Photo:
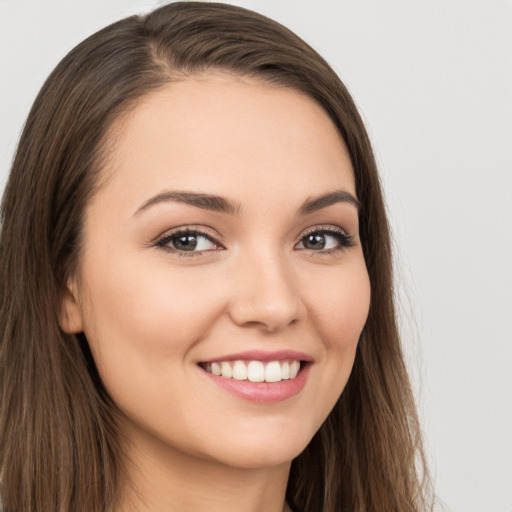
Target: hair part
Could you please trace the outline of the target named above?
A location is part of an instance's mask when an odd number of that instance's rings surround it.
[[[66,334],[59,327],[60,302],[70,277],[76,273],[80,254],[84,210],[90,199],[106,178],[104,171],[113,139],[110,128],[144,96],[170,82],[210,71],[226,72],[297,90],[316,100],[334,122],[348,150],[354,171],[357,195],[360,202],[360,235],[371,284],[371,309],[358,346],[353,370],[346,388],[328,418],[303,453],[293,460],[287,492],[289,504],[302,512],[424,511],[429,508],[429,481],[414,402],[402,354],[394,312],[390,235],[376,166],[369,138],[349,92],[329,66],[313,49],[285,27],[249,10],[224,4],[179,2],[160,7],[146,16],[132,16],[106,27],[79,44],[60,62],[44,84],[33,105],[22,133],[1,207],[0,301],[0,490],[6,512],[104,512],[114,509],[123,475],[123,459],[116,406],[103,387],[84,336]]]

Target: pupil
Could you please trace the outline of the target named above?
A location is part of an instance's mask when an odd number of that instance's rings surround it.
[[[316,249],[323,249],[325,246],[325,236],[320,234],[311,234],[313,235],[308,235],[306,238],[306,243],[304,244],[307,248]]]
[[[177,240],[174,245],[175,245],[176,249],[188,251],[193,250],[196,248],[197,244],[197,237],[193,235],[182,235],[177,238]]]

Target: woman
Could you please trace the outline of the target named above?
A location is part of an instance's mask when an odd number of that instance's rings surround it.
[[[142,17],[129,17],[91,36],[64,58],[47,80],[33,106],[22,135],[2,204],[1,274],[2,390],[0,437],[1,492],[7,512],[172,510],[417,511],[428,509],[428,489],[419,428],[395,324],[389,235],[376,167],[364,126],[346,89],[323,59],[285,27],[252,12],[228,5],[177,2]]]

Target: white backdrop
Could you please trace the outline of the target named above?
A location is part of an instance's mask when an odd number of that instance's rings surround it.
[[[512,0],[236,0],[232,2],[267,14],[295,31],[326,57],[351,90],[367,123],[379,161],[396,242],[404,340],[412,370],[438,495],[451,512],[512,512],[512,56]],[[115,19],[151,9],[158,2],[146,0],[0,0],[0,186],[5,182],[15,145],[28,110],[45,77],[68,50],[88,35]]]

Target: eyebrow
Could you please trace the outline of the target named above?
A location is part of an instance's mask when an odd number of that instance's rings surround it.
[[[147,201],[136,211],[135,215],[138,215],[145,210],[152,206],[162,202],[172,201],[186,204],[203,209],[234,215],[238,213],[241,205],[232,203],[232,202],[220,196],[199,193],[179,191],[165,191],[151,198]]]
[[[353,205],[359,212],[360,208],[360,202],[356,197],[346,190],[336,190],[322,195],[315,198],[310,198],[305,201],[298,210],[298,214],[301,215],[312,213],[337,203],[347,203]]]
[[[135,212],[134,216],[138,215],[149,208],[159,203],[171,201],[182,203],[208,210],[233,215],[237,215],[241,209],[241,205],[219,196],[202,193],[179,191],[165,191],[154,196],[148,200]],[[314,198],[309,198],[301,205],[297,211],[297,215],[304,215],[312,213],[337,203],[347,203],[353,205],[359,211],[360,207],[360,203],[356,197],[349,192],[344,190],[336,190]]]

